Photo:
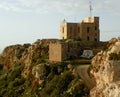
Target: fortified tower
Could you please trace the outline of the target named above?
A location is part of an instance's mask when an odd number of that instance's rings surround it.
[[[99,24],[99,17],[89,17],[84,19],[83,18],[82,22],[75,23],[71,23],[64,21],[60,24],[60,39],[72,39],[79,38],[83,41],[99,41],[100,39],[99,40],[100,35]]]

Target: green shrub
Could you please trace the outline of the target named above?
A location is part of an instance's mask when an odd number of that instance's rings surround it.
[[[93,67],[94,66],[90,65],[87,70],[88,75],[90,76],[90,72]]]
[[[21,76],[21,71],[22,71],[24,66],[23,65],[19,65],[21,66],[18,66],[13,69],[12,69],[10,73],[8,73],[7,79],[10,81],[14,80],[16,78]]]
[[[102,49],[104,51],[108,51],[108,46],[103,46]]]
[[[46,85],[42,90],[40,93],[41,97],[50,97],[51,93],[53,92],[56,87],[56,85],[58,81],[59,78],[56,74],[53,79],[48,83]]]
[[[23,53],[25,49],[25,48],[22,47],[18,49],[16,53],[16,56],[19,60],[21,58]]]
[[[109,56],[109,60],[120,60],[120,53],[118,54],[114,53],[110,53]]]
[[[0,92],[0,97],[4,97],[3,96],[7,91],[7,89],[6,88],[2,88]]]
[[[0,72],[3,68],[3,65],[1,63],[0,66]]]
[[[41,97],[63,97],[61,96],[57,96],[63,93],[67,88],[67,87],[71,81],[72,79],[73,81],[73,77],[71,73],[72,72],[66,71],[64,72],[60,75],[55,75],[54,73],[54,76],[46,85],[42,90],[40,94],[41,94]]]
[[[79,80],[81,79],[76,78],[74,79],[73,79],[69,85],[68,89],[69,89],[66,94],[68,95],[72,94],[71,95],[70,97],[88,97],[89,93],[89,91],[85,86],[83,83],[84,82]],[[70,96],[65,96],[68,97]]]
[[[6,87],[7,85],[7,81],[3,79],[1,79],[0,82],[0,89]]]
[[[73,77],[70,71],[64,71],[66,72],[62,72],[64,73],[60,76],[56,86],[58,90],[59,89],[62,91],[64,91],[67,87],[69,83],[70,83],[73,78]]]

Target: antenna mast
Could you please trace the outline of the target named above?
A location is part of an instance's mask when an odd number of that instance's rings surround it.
[[[92,0],[90,0],[89,3],[90,15],[91,18],[92,16],[92,9],[93,11],[92,4]]]

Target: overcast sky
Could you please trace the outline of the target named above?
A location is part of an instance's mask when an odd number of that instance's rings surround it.
[[[65,19],[69,22],[80,22],[83,18],[88,17],[90,16],[89,7],[89,0],[0,0],[0,38],[1,44],[0,42],[0,47],[2,50],[5,46],[20,43],[32,43],[38,39],[49,38],[59,38],[59,28],[60,22]],[[101,38],[100,36],[101,41],[105,41],[109,40],[113,37],[119,37],[120,35],[120,1],[118,0],[92,0],[92,15],[95,16],[99,16],[100,18],[100,24]]]

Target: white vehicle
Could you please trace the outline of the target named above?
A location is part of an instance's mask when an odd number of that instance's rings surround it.
[[[81,57],[86,58],[92,58],[94,55],[92,50],[84,50],[82,55],[81,56]]]

